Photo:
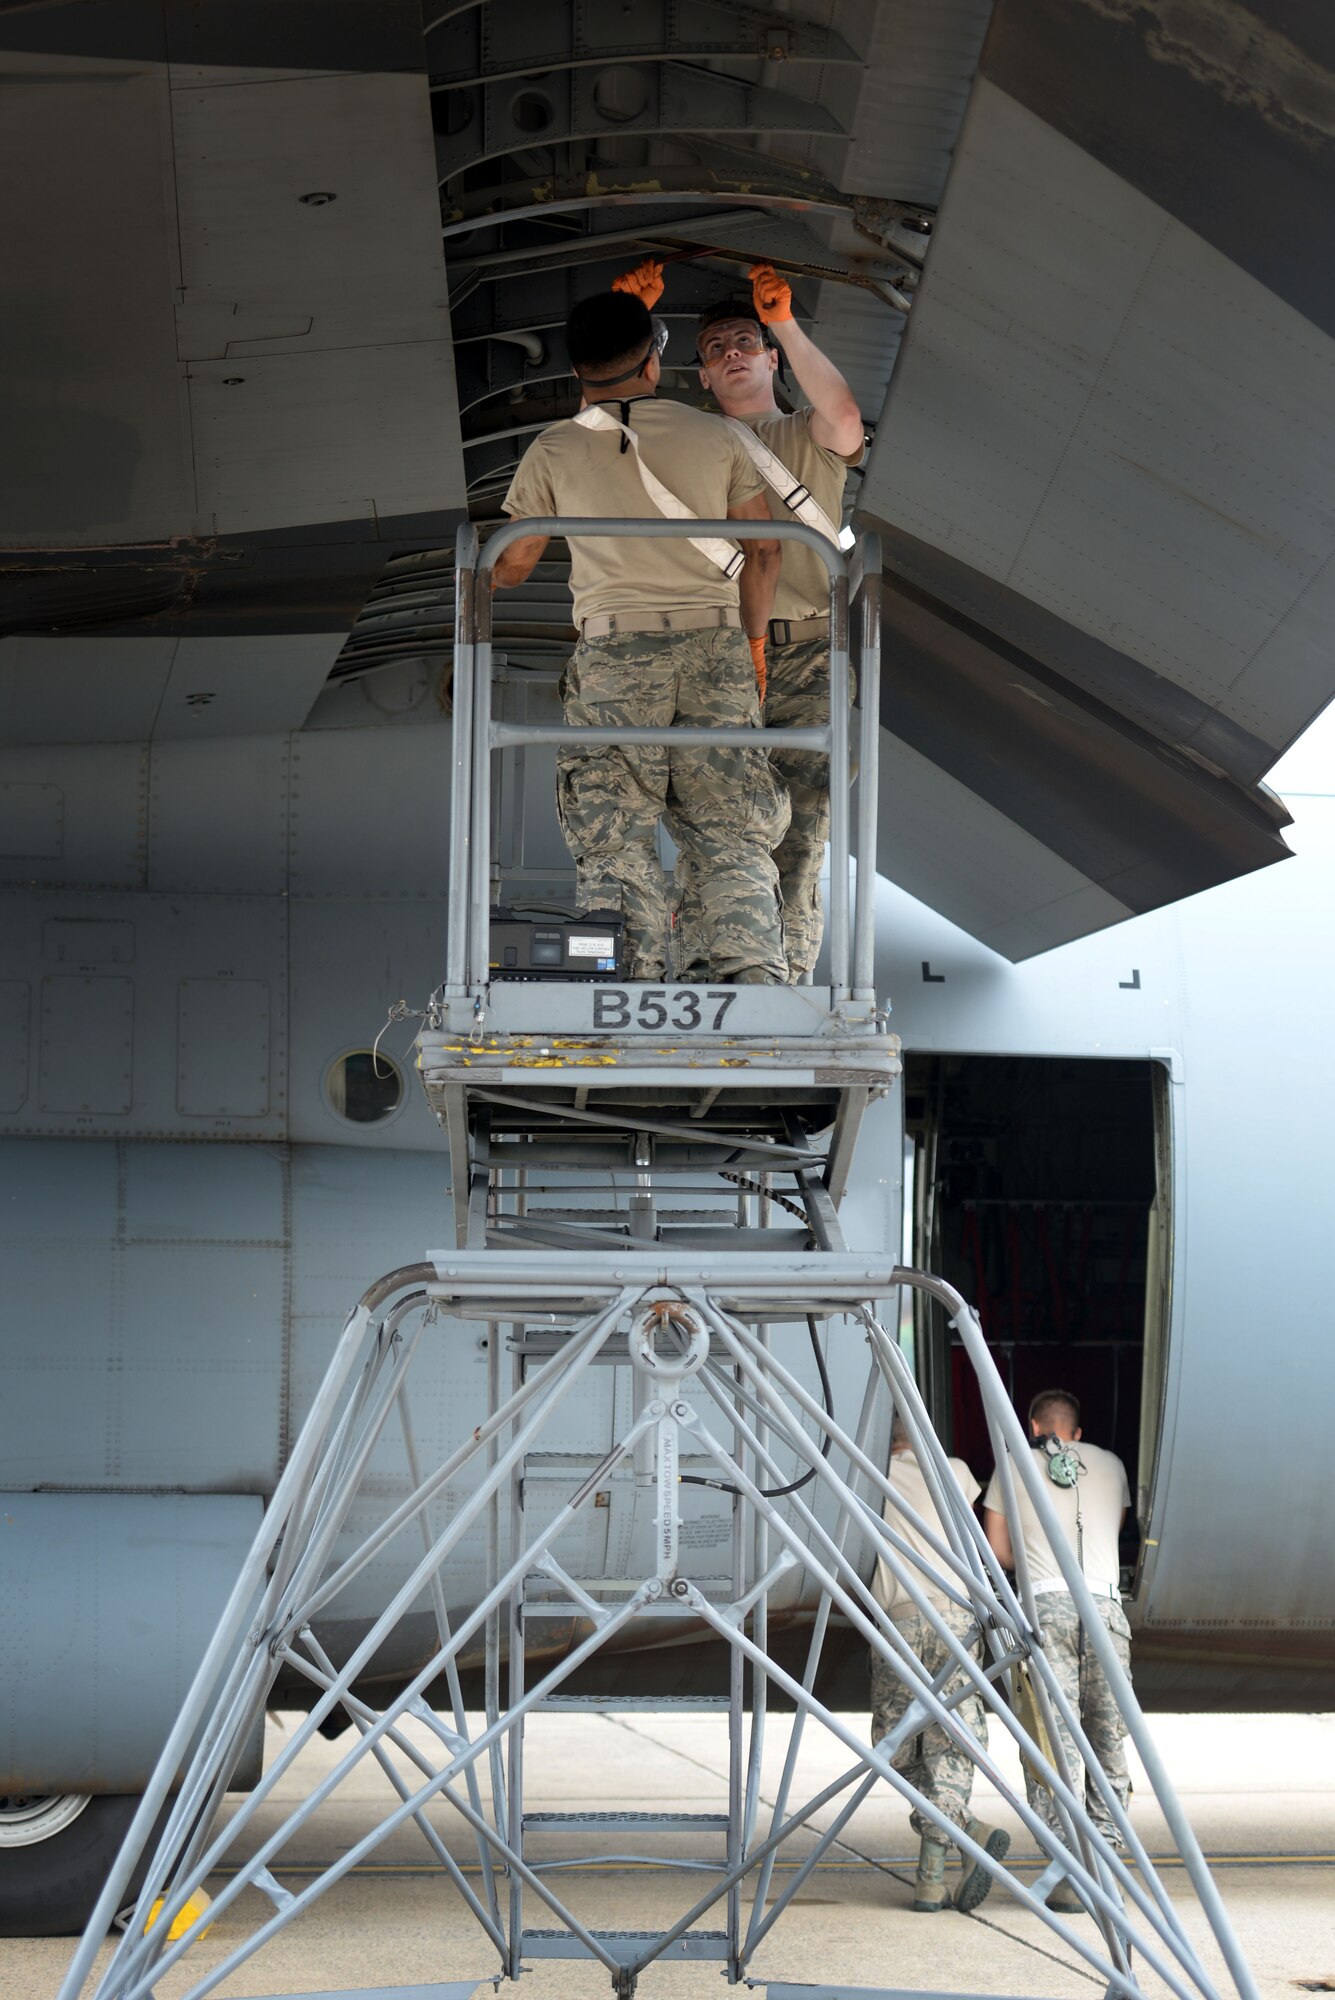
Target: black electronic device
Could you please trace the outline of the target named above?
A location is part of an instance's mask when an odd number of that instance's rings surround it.
[[[493,906],[490,912],[489,951],[491,977],[496,980],[601,980],[621,978],[624,953],[624,920],[621,911],[599,910],[574,914]]]

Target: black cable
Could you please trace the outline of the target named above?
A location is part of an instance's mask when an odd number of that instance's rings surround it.
[[[720,1177],[736,1185],[742,1192],[758,1196],[783,1208],[805,1223],[809,1220],[805,1208],[787,1197],[774,1193],[742,1175],[726,1170],[719,1170]]]
[[[821,1384],[825,1413],[832,1423],[834,1419],[832,1390],[814,1316],[807,1314],[806,1320]],[[759,1489],[761,1496],[767,1499],[786,1496],[807,1485],[816,1477],[816,1466],[811,1466],[803,1475],[788,1484],[772,1489]],[[742,1490],[729,1482],[704,1476],[682,1474],[679,1478],[679,1484],[691,1484],[737,1495]],[[832,1437],[827,1430],[820,1448],[820,1458],[828,1459]]]

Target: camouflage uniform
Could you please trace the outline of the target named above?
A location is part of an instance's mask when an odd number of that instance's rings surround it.
[[[1073,1598],[1067,1592],[1044,1592],[1037,1601],[1045,1655],[1065,1695],[1079,1717],[1092,1748],[1124,1810],[1130,1798],[1131,1783],[1124,1745],[1127,1728],[1094,1652],[1081,1642],[1081,1624]],[[1110,1598],[1096,1597],[1095,1602],[1125,1671],[1130,1672],[1130,1628],[1121,1604]],[[1118,1850],[1123,1843],[1098,1792],[1086,1775],[1085,1796],[1094,1826]],[[1053,1830],[1061,1830],[1051,1794],[1034,1780],[1026,1764],[1026,1781],[1030,1804]],[[1059,1735],[1077,1795],[1083,1763],[1066,1728],[1058,1721]]]
[[[820,879],[824,864],[830,824],[828,758],[815,753],[772,749],[770,755],[771,768],[790,794],[791,824],[774,853],[782,899],[784,952],[791,984],[815,969],[824,930]],[[824,726],[829,718],[829,645],[824,637],[766,646],[767,690],[764,717],[766,727]],[[693,870],[684,863],[677,870],[676,959],[681,977],[705,978]]]
[[[820,883],[830,828],[829,759],[812,752],[787,752],[778,747],[771,752],[771,767],[788,789],[791,803],[791,824],[774,856],[779,875],[784,915],[784,947],[791,981],[815,970],[823,933],[823,910]],[[767,727],[821,726],[829,720],[829,641],[823,637],[767,646],[767,691],[764,718]]]
[[[906,1741],[893,1761],[896,1770],[955,1825],[967,1830],[971,1821],[970,1800],[975,1765],[971,1757],[936,1723],[928,1723],[919,1733]],[[871,1739],[874,1746],[901,1720],[911,1701],[911,1689],[888,1662],[875,1650],[870,1654]],[[937,1630],[918,1614],[905,1612],[894,1619],[898,1630],[932,1679],[947,1665],[949,1653]],[[986,1721],[982,1699],[975,1693],[961,1699],[952,1711],[981,1744],[986,1745]],[[971,1613],[951,1604],[941,1610],[942,1620],[961,1641],[977,1628]],[[919,1836],[942,1842],[946,1836],[914,1807],[910,1815],[913,1829]],[[955,1692],[962,1676],[957,1674],[943,1687],[945,1696]]]
[[[663,979],[668,917],[666,887],[655,844],[659,817],[670,807],[675,838],[701,882],[700,931],[708,978],[729,983],[785,983],[787,971],[782,949],[777,873],[770,851],[782,837],[790,817],[787,799],[761,750],[724,749],[692,750],[650,746],[562,751],[558,757],[557,807],[563,834],[576,861],[579,908],[622,907],[626,920],[630,979],[655,981]],[[679,632],[634,632],[578,643],[560,685],[566,719],[571,725],[644,727],[670,724],[760,726],[752,659],[745,638],[737,627],[719,626]]]

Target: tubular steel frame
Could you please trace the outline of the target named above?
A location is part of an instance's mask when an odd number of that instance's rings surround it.
[[[159,1814],[176,1793],[139,1895],[92,2000],[152,2000],[153,1987],[253,1888],[272,1911],[195,1978],[183,2000],[201,2000],[400,1827],[413,1826],[497,1955],[492,1978],[517,1977],[527,1955],[582,1955],[603,1965],[620,2000],[660,1957],[718,1958],[740,1980],[779,1917],[878,1780],[886,1783],[1067,1946],[1117,2000],[1141,2000],[1135,1953],[1177,2000],[1220,2000],[1223,1991],[1204,1965],[1045,1655],[1018,1510],[1023,1490],[1053,1548],[1091,1648],[1117,1700],[1237,1996],[1258,2000],[1227,1915],[1046,1490],[972,1308],[943,1281],[844,1246],[838,1213],[861,1109],[898,1067],[885,1047],[864,1076],[829,1065],[879,1032],[873,985],[880,548],[869,536],[851,570],[863,682],[857,827],[849,828],[848,563],[809,529],[787,523],[552,520],[503,526],[480,556],[472,527],[459,536],[446,1008],[480,1017],[487,998],[491,753],[572,734],[492,720],[489,569],[518,533],[771,535],[816,547],[831,573],[831,709],[825,726],[805,731],[582,731],[584,740],[769,743],[826,751],[831,762],[831,988],[807,993],[814,1024],[787,1038],[749,1026],[712,1050],[723,1071],[643,1037],[607,1038],[610,1069],[541,1047],[542,1069],[517,1072],[525,1097],[498,1095],[481,1034],[422,1034],[423,1078],[449,1129],[465,1247],[387,1274],[352,1312],[58,1998],[79,2000]],[[679,1621],[722,1640],[730,1662],[727,1851],[706,1890],[665,1932],[598,1932],[578,1919],[526,1848],[524,1726],[596,1652],[640,1622]],[[910,1366],[872,1307],[907,1286],[942,1305],[979,1383],[1017,1560],[1009,1583],[952,1475]],[[537,1117],[530,1154],[544,1181],[575,1175],[587,1154],[560,1141],[590,1124],[632,1146],[638,1190],[620,1242],[605,1215],[544,1235],[518,1149],[490,1144],[491,1110],[505,1104]],[[1028,1887],[914,1789],[892,1758],[927,1724],[938,1727],[996,1788],[1046,1860]],[[415,1358],[443,1337],[444,1316],[488,1323],[486,1414],[438,1464],[420,1463],[409,1395]],[[552,1517],[535,1526],[524,1514],[525,1467],[595,1366],[631,1369],[632,1410],[605,1456],[572,1479]],[[657,1496],[653,1558],[640,1576],[580,1578],[560,1544],[622,1462]],[[285,1846],[368,1757],[386,1775],[397,1801],[365,1836],[294,1895],[276,1880]],[[834,1619],[898,1675],[910,1696],[903,1718],[875,1748],[813,1692]],[[771,1328],[805,1319],[867,1346],[861,1413],[851,1434],[774,1353]],[[680,1459],[684,1445],[733,1497],[728,1577],[691,1575],[681,1536]],[[421,1543],[406,1579],[345,1658],[333,1660],[317,1629],[367,1567],[404,1535]],[[352,1746],[249,1856],[235,1852],[313,1734],[339,1708],[356,1730]],[[224,1825],[220,1810],[280,1676],[309,1683],[310,1712]],[[733,1220],[659,1233],[657,1196],[701,1172],[696,1138],[718,1148],[738,1189]],[[944,1648],[947,1666],[931,1677],[864,1580],[870,1545]],[[436,1638],[427,1661],[387,1700],[365,1670],[425,1598]],[[801,1677],[781,1667],[770,1649],[769,1596],[797,1571],[812,1624]],[[916,1516],[870,1450],[896,1413],[907,1430],[938,1518]],[[969,1694],[1017,1745],[1038,1789],[1017,1791],[956,1712]],[[813,1721],[850,1753],[848,1769],[795,1805],[801,1741]],[[796,1709],[775,1802],[762,1815],[759,1776],[771,1687]],[[467,1535],[482,1537],[485,1583],[477,1602],[452,1622],[444,1577]],[[583,1636],[530,1682],[525,1659],[527,1624],[560,1614]],[[833,1077],[825,1154],[806,1136],[801,1109],[819,1063]],[[376,1503],[366,1481],[374,1452],[379,1480],[396,1416],[407,1497]],[[170,1927],[225,1860],[235,1872],[175,1941]],[[1068,1881],[1094,1925],[1092,1935],[1045,1907],[1046,1894]],[[466,1713],[459,1670],[482,1646],[482,1726]],[[457,1816],[476,1856],[476,1888],[441,1834],[444,1812]],[[796,1834],[811,1839],[772,1901],[773,1871]],[[1025,1675],[1043,1728],[1027,1734],[1013,1703]],[[805,1231],[763,1229],[775,1199],[805,1219]],[[545,1903],[559,1929],[528,1929],[524,1894]],[[658,1090],[696,1098],[689,1117],[658,1111]],[[502,1189],[535,1233],[500,1229]],[[971,1614],[963,1642],[936,1606]],[[651,1830],[671,1815],[611,1815]],[[1113,1839],[1090,1816],[1086,1791],[1096,1794]],[[850,927],[850,831],[859,865]],[[720,1902],[723,1930],[694,1928]],[[786,1144],[766,1127],[778,1102]],[[1080,1760],[1068,1769],[1059,1721]],[[1034,1807],[1046,1792],[1058,1831]]]
[[[205,1996],[402,1825],[413,1824],[495,1948],[501,1975],[516,1975],[525,1941],[517,1885],[544,1901],[575,1947],[605,1966],[620,1994],[659,1956],[725,1952],[692,1927],[720,1900],[731,1907],[725,1944],[729,1975],[741,1978],[764,1937],[877,1779],[885,1781],[1056,1933],[1114,1996],[1141,1996],[1133,1952],[1179,2000],[1219,1995],[1044,1655],[1027,1577],[1013,1591],[955,1484],[906,1360],[864,1298],[912,1285],[942,1302],[976,1372],[1002,1469],[1013,1536],[1020,1534],[1015,1494],[1022,1485],[1054,1549],[1239,1994],[1256,1994],[1218,1895],[1049,1500],[971,1308],[941,1280],[838,1253],[767,1260],[766,1272],[738,1273],[739,1258],[693,1258],[673,1274],[646,1252],[582,1259],[579,1281],[553,1286],[543,1252],[463,1252],[390,1275],[355,1310],[60,1996],[74,2000],[188,1744],[199,1738],[127,1929],[95,1990],[102,2000],[151,2000],[153,1986],[249,1887],[262,1891],[274,1911],[189,1987],[186,2000]],[[524,1718],[634,1617],[701,1621],[798,1709],[778,1797],[761,1825],[753,1741],[740,1819],[719,1876],[665,1933],[600,1934],[580,1921],[523,1852],[517,1747]],[[593,1364],[628,1359],[648,1393],[601,1463],[577,1482],[550,1520],[515,1546],[495,1535],[493,1583],[469,1615],[451,1630],[439,1576],[464,1534],[484,1519]],[[442,1308],[497,1325],[524,1310],[558,1320],[550,1350],[440,1466],[421,1476],[407,1407],[411,1364]],[[616,1465],[648,1440],[658,1502],[655,1568],[607,1603],[561,1565],[558,1543]],[[890,1760],[929,1721],[944,1730],[997,1789],[1048,1859],[1039,1880],[1027,1888],[914,1789]],[[497,1614],[515,1631],[530,1583],[589,1628],[578,1646],[471,1735],[458,1692],[458,1661]],[[807,1303],[794,1274],[813,1260],[822,1267],[819,1304],[855,1319],[870,1353],[860,1425],[850,1436],[775,1358],[757,1324],[792,1318]],[[901,1722],[875,1749],[811,1692],[832,1611],[900,1675],[913,1697]],[[741,1569],[723,1600],[680,1573],[678,1453],[686,1438],[737,1491]],[[389,1774],[399,1802],[371,1831],[294,1896],[274,1880],[282,1849],[368,1755]],[[335,1667],[311,1628],[346,1586],[395,1536],[419,1532],[422,1557],[350,1656]],[[216,1838],[212,1821],[283,1668],[311,1682],[314,1706]],[[248,1858],[228,1858],[323,1720],[341,1705],[358,1732],[354,1745]],[[330,1573],[330,1557],[392,1411],[401,1415],[410,1490]],[[358,1677],[423,1591],[432,1595],[438,1645],[404,1689],[378,1709],[356,1693]],[[851,1526],[868,1538],[950,1655],[933,1681],[879,1605],[845,1547]],[[806,1669],[800,1680],[777,1665],[764,1646],[765,1593],[795,1565],[819,1594]],[[921,1520],[863,1448],[878,1392],[899,1412],[938,1505],[939,1524]],[[1018,1745],[1054,1799],[1066,1836],[1053,1832],[954,1713],[971,1692]],[[799,1807],[790,1804],[800,1739],[813,1720],[850,1751],[850,1768]],[[1026,1734],[1005,1694],[1024,1662],[1054,1743],[1060,1717],[1084,1762],[1077,1779]],[[843,1793],[847,1797],[766,1912],[773,1863],[789,1839]],[[786,1477],[795,1461],[835,1499],[839,1525],[833,1534],[801,1496],[767,1499],[760,1481]],[[476,1842],[481,1895],[458,1869],[429,1813],[436,1801],[458,1813]],[[1097,1942],[1044,1906],[1044,1894],[1066,1878],[1096,1922]],[[225,1862],[236,1871],[175,1943],[167,1933],[193,1893]],[[972,1614],[981,1645],[961,1643],[925,1591],[927,1585]],[[1091,1822],[1082,1796],[1085,1776],[1098,1790],[1134,1868]],[[503,1783],[493,1827],[482,1809],[477,1767],[498,1752]],[[444,1675],[452,1693],[448,1720],[425,1702],[425,1689]],[[679,1394],[688,1376],[700,1376],[710,1421]],[[926,1561],[894,1529],[902,1517],[933,1549]],[[430,1753],[402,1733],[408,1719],[427,1727]],[[756,1876],[744,1928],[739,1891]],[[436,1533],[429,1514],[444,1502],[448,1525]],[[512,1888],[508,1914],[497,1881],[504,1870]],[[166,1899],[159,1921],[144,1930],[156,1898]]]

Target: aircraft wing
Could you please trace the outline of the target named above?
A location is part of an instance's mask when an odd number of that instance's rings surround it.
[[[884,724],[889,735],[881,868],[1011,958],[1017,959],[1283,857],[1285,813],[1258,780],[1335,692],[1335,509],[1330,499],[1335,413],[1335,283],[1327,260],[1312,255],[1335,188],[1335,24],[1316,6],[1125,5],[1119,0],[999,0],[982,53],[923,281],[914,302],[860,497],[886,541]]]
[[[388,557],[451,537],[466,505],[418,0],[198,7],[112,3],[0,8],[0,157],[7,196],[0,222],[6,452],[0,472],[0,743],[130,741],[160,734],[231,734],[299,727]]]
[[[737,290],[753,257],[772,258],[792,279],[797,314],[845,372],[876,435],[857,505],[886,541],[882,871],[1000,951],[1018,959],[1284,857],[1284,812],[1260,776],[1331,695],[1335,281],[1319,251],[1332,185],[1334,27],[1311,0],[865,0],[825,27],[812,6],[585,7],[574,0],[193,7],[112,1],[0,10],[11,201],[3,259],[13,450],[0,482],[0,735],[11,745],[298,729],[326,684],[402,666],[447,673],[452,623],[448,547],[465,513],[486,527],[531,436],[576,407],[560,330],[571,303],[647,253],[667,259],[668,391],[698,398],[691,329],[699,307]],[[505,610],[510,661],[550,669],[570,643],[568,599],[554,561]]]

